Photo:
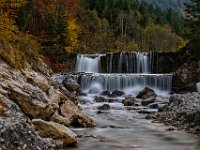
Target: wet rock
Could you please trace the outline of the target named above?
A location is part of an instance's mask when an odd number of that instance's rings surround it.
[[[134,106],[135,104],[135,99],[132,97],[128,97],[123,100],[122,99],[122,103],[125,105],[123,106]]]
[[[77,106],[72,102],[69,100],[65,101],[61,104],[61,105],[59,109],[60,115],[63,117],[68,119],[69,121],[70,119],[70,125],[74,126],[75,127],[94,127],[95,125],[95,124],[92,119],[87,116],[82,112],[81,111],[78,106]]]
[[[98,107],[99,110],[109,110],[110,109],[110,105],[108,104],[103,104],[103,105]]]
[[[145,88],[141,91],[140,91],[136,97],[136,98],[145,99],[150,97],[151,96],[155,96],[156,97],[157,96],[153,89],[152,89],[148,87]]]
[[[145,88],[140,92],[139,91],[138,95],[135,97],[138,98],[142,99],[141,103],[143,106],[147,106],[148,104],[153,103],[156,99],[157,96],[155,92],[153,92],[155,91],[151,89],[147,87]]]
[[[114,95],[119,96],[123,96],[125,93],[123,91],[117,90],[115,90],[111,93]]]
[[[76,134],[69,130],[68,128],[63,125],[58,124],[53,122],[49,122],[39,119],[33,119],[32,122],[34,126],[34,128],[38,131],[41,136],[46,138],[49,137],[56,140],[62,141],[64,145],[74,144],[77,143],[77,138]]]
[[[153,104],[149,104],[148,107],[148,108],[153,109],[159,109],[159,104],[157,103],[151,103]]]
[[[65,78],[62,82],[62,83],[66,89],[70,91],[70,92],[77,91],[77,93],[80,89],[80,85],[74,80],[69,78]]]
[[[95,99],[96,102],[105,102],[107,100],[105,98],[100,96],[96,96]]]
[[[110,91],[106,90],[104,91],[103,91],[99,94],[105,96],[106,96],[110,95]]]

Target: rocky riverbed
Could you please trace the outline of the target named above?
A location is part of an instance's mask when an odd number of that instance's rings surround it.
[[[147,116],[147,119],[153,119],[157,122],[165,123],[167,125],[171,125],[175,127],[174,129],[183,129],[190,133],[197,134],[195,135],[200,135],[200,91],[198,92],[189,93],[185,94],[177,94],[170,97],[169,102],[165,105],[163,107],[159,108],[159,112],[155,113],[157,114]]]

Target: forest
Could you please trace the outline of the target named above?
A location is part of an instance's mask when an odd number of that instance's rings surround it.
[[[0,0],[0,56],[12,65],[19,67],[24,67],[24,60],[32,61],[36,61],[39,55],[43,55],[43,58],[47,64],[53,63],[56,64],[62,64],[69,57],[77,54],[78,53],[102,53],[109,52],[132,51],[177,51],[184,47],[190,40],[198,41],[199,37],[199,8],[199,0],[193,0],[192,4],[186,6],[185,15],[180,15],[170,8],[164,10],[154,5],[149,4],[144,1],[130,0],[46,0],[42,1],[38,0]],[[194,42],[193,47],[198,47],[197,42]]]

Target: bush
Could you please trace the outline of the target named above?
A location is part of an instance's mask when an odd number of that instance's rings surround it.
[[[22,33],[16,34],[12,33],[14,32],[10,32],[4,33],[6,32],[1,33],[0,31],[0,58],[7,62],[10,65],[15,68],[25,68],[26,66],[26,62],[30,63],[28,64],[37,63],[39,55],[39,51],[40,47],[35,38],[27,34]]]

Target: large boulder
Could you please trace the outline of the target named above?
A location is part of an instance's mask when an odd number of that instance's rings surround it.
[[[75,127],[94,127],[95,125],[92,119],[87,116],[82,112],[80,111],[79,107],[75,105],[72,101],[68,100],[66,101],[64,101],[60,106],[59,111],[61,116],[69,119],[67,120],[70,120],[70,124]]]
[[[137,98],[142,99],[141,104],[144,106],[146,106],[151,103],[155,102],[157,96],[153,89],[147,87],[145,88],[140,92],[138,94],[136,97]]]
[[[62,82],[62,83],[66,89],[70,91],[70,92],[77,91],[77,93],[80,89],[80,85],[74,80],[70,78],[65,78]]]
[[[16,102],[20,107],[24,113],[32,118],[50,119],[49,118],[51,117],[58,108],[59,107],[55,104],[52,104],[48,102],[48,100],[41,98],[42,99],[38,99],[41,95],[36,96],[36,95],[34,96],[30,94],[23,92],[21,89],[17,88],[13,88],[15,89],[11,89],[10,92],[9,98]]]
[[[0,149],[4,149],[3,150],[7,149],[11,150],[12,149],[39,149],[37,148],[44,149],[55,149],[52,144],[53,141],[49,140],[49,141],[42,138],[37,134],[32,125],[30,120],[28,118],[20,109],[18,105],[17,105],[12,101],[0,94],[0,135],[1,133],[0,140]]]
[[[77,143],[77,135],[70,130],[66,127],[63,125],[58,124],[54,122],[49,122],[39,119],[33,119],[32,122],[34,126],[34,128],[38,131],[41,136],[47,138],[51,138],[55,140],[58,140],[63,142],[63,145],[69,145]]]

